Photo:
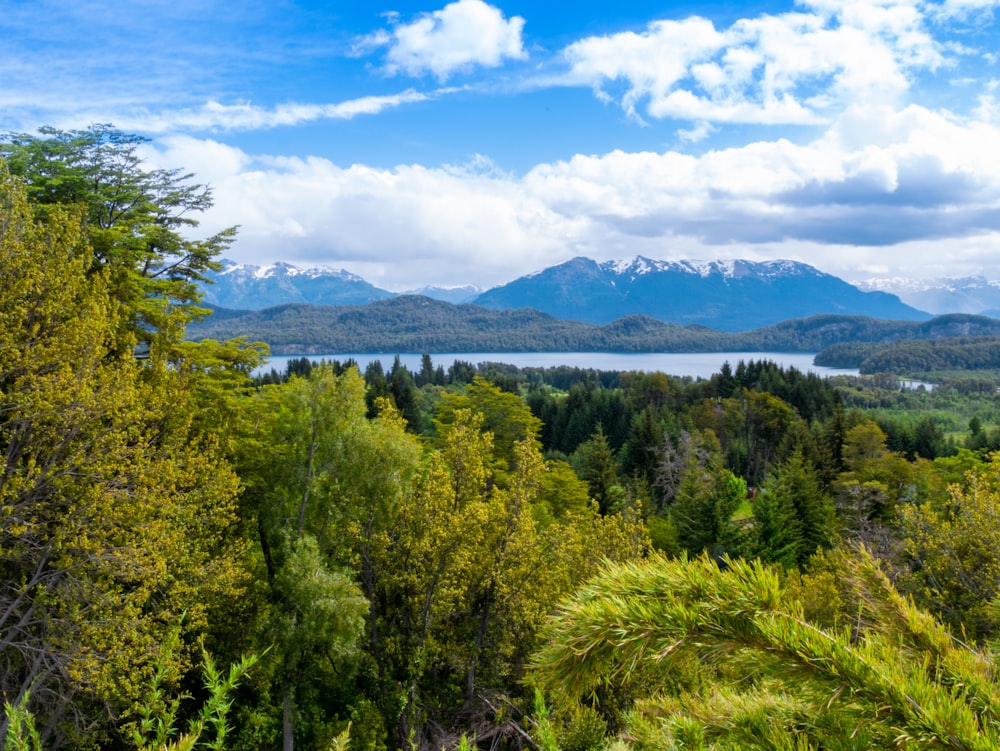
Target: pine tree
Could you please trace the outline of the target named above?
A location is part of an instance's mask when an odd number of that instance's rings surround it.
[[[853,629],[825,629],[805,619],[801,604],[784,590],[778,572],[759,562],[726,561],[723,568],[704,557],[693,561],[654,559],[639,563],[613,566],[564,603],[552,618],[544,647],[534,657],[531,681],[545,692],[556,710],[594,701],[624,727],[616,742],[625,748],[788,749],[861,748],[996,749],[1000,743],[1000,694],[991,657],[957,644],[942,626],[897,593],[869,554],[862,551],[849,562],[841,583],[852,591],[858,606]]]
[[[580,476],[588,485],[592,497],[597,502],[600,513],[606,515],[616,511],[622,499],[623,491],[619,484],[616,461],[600,423],[588,442],[581,444],[574,456]]]
[[[802,567],[817,550],[831,548],[835,537],[835,512],[832,500],[822,489],[814,472],[797,452],[775,469],[762,487],[754,505],[755,526],[759,553],[763,560],[782,564],[789,568]]]
[[[753,503],[755,553],[765,562],[778,564],[789,569],[797,568],[802,554],[803,543],[802,526],[797,516],[793,498],[779,487],[775,476],[763,485]]]

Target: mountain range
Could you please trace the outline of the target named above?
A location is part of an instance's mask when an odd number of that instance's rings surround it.
[[[222,260],[222,270],[208,274],[211,283],[202,287],[204,302],[214,307],[243,310],[259,310],[291,303],[301,303],[317,305],[358,305],[392,297],[393,293],[378,288],[358,276],[347,271],[323,267],[302,268],[282,262],[259,266]]]
[[[983,276],[931,279],[883,278],[862,280],[854,283],[858,288],[867,291],[880,291],[896,295],[905,303],[933,314],[956,313],[966,313],[1000,317],[1000,281],[990,280]]]
[[[627,316],[640,315],[679,325],[700,325],[723,331],[745,331],[791,319],[826,314],[855,315],[894,320],[926,320],[930,315],[904,303],[896,296],[880,290],[863,291],[838,278],[801,263],[790,261],[755,262],[749,261],[659,261],[638,256],[630,260],[601,262],[579,257],[485,291],[470,287],[454,289],[424,288],[413,293],[454,304],[470,303],[497,310],[531,308],[559,319],[603,325]],[[256,266],[225,261],[221,270],[211,275],[212,284],[204,286],[204,301],[217,308],[259,310],[291,303],[340,306],[363,305],[398,296],[346,271],[319,267],[304,269],[285,263]]]
[[[896,320],[923,320],[931,316],[901,302],[897,297],[883,292],[864,292],[838,278],[801,263],[790,261],[661,261],[638,257],[631,260],[599,263],[579,257],[482,293],[474,303],[491,308],[531,307],[563,319],[604,325],[623,316],[640,314],[682,325],[697,324],[724,331],[744,331],[774,324],[784,320],[822,314],[857,315]]]

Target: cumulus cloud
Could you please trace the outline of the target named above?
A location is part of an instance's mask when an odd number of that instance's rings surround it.
[[[497,67],[507,59],[521,60],[527,57],[522,41],[523,19],[517,15],[507,20],[499,9],[481,0],[457,0],[440,10],[422,15],[410,23],[400,23],[397,15],[389,18],[394,22],[391,31],[381,30],[358,41],[355,47],[357,52],[388,46],[385,70],[392,75],[401,73],[417,77],[429,72],[442,81],[457,72],[477,66]]]
[[[619,151],[602,157],[577,156],[566,162],[538,166],[526,178],[526,183],[553,208],[570,216],[583,215],[608,224],[625,233],[666,236],[672,234],[690,235],[707,244],[798,241],[890,245],[922,238],[962,237],[1000,229],[1000,128],[981,122],[965,122],[915,106],[896,112],[887,108],[856,108],[844,114],[825,135],[811,144],[797,145],[783,139],[706,153],[698,157],[671,153],[627,154]]]
[[[909,75],[915,70],[934,68],[946,62],[940,45],[926,30],[924,16],[915,3],[904,0],[813,0],[803,3],[807,11],[740,19],[727,28],[719,29],[710,21],[699,17],[651,23],[642,33],[626,32],[577,40],[561,52],[569,67],[564,82],[591,86],[602,100],[613,99],[612,90],[624,86],[619,105],[632,117],[675,118],[699,121],[774,124],[815,124],[829,121],[846,103],[895,101],[909,86]]]
[[[401,290],[427,283],[464,284],[476,279],[508,280],[511,268],[535,267],[540,261],[561,260],[561,254],[583,233],[583,221],[556,213],[528,193],[515,179],[500,175],[480,158],[465,166],[434,169],[406,164],[388,170],[359,165],[341,167],[325,159],[255,156],[217,142],[188,138],[173,138],[158,142],[149,162],[157,166],[186,165],[211,182],[217,204],[203,219],[200,231],[208,232],[239,223],[239,240],[232,253],[242,260],[261,262],[281,259],[299,263],[322,263],[351,269],[377,284]]]
[[[898,110],[885,107],[855,107],[842,114],[823,136],[803,145],[780,139],[693,155],[676,152],[615,152],[538,165],[522,177],[503,172],[481,155],[462,166],[433,168],[410,164],[383,170],[361,165],[341,167],[325,159],[255,156],[214,141],[175,137],[158,142],[151,157],[158,166],[185,165],[213,184],[217,204],[204,223],[208,231],[240,223],[240,238],[232,251],[242,260],[324,263],[346,267],[387,288],[401,290],[425,284],[497,284],[579,254],[600,259],[646,254],[654,257],[797,258],[850,278],[852,271],[881,266],[903,269],[915,263],[951,265],[950,274],[959,273],[963,247],[977,254],[968,271],[981,273],[982,251],[1000,238],[1000,127],[911,106]]]

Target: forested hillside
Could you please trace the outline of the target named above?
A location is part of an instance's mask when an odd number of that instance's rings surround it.
[[[324,306],[286,305],[259,311],[216,311],[209,319],[190,324],[187,335],[192,339],[245,337],[266,342],[274,354],[298,355],[343,352],[513,352],[518,351],[589,352],[694,352],[759,351],[816,352],[841,342],[888,342],[904,339],[931,339],[940,337],[1000,335],[1000,321],[980,316],[960,315],[943,316],[924,322],[878,320],[864,317],[827,315],[789,321],[743,333],[718,332],[701,326],[680,326],[644,316],[629,316],[602,326],[557,319],[531,309],[495,310],[467,304],[457,305],[418,296],[403,296],[362,306]]]
[[[816,363],[833,367],[857,368],[864,374],[884,372],[907,373],[937,371],[982,370],[1000,370],[1000,337],[978,336],[974,337],[950,337],[932,340],[906,341],[890,343],[856,343],[832,345],[817,355]]]
[[[662,374],[424,362],[418,371],[296,359],[285,370],[251,378],[267,349],[244,341],[187,340],[186,331],[202,314],[194,282],[214,267],[233,232],[195,241],[195,216],[212,195],[185,174],[146,170],[135,138],[101,125],[85,131],[9,137],[0,148],[0,444],[4,462],[0,491],[0,749],[437,749],[882,748],[988,749],[1000,745],[1000,689],[992,646],[1000,633],[1000,398],[990,385],[966,380],[909,392],[889,377],[826,380],[761,361],[728,364],[707,381]],[[870,321],[789,323],[822,339],[841,326],[879,327]]]
[[[189,328],[190,338],[228,338],[243,336],[267,342],[274,354],[318,354],[336,352],[400,352],[593,351],[725,351],[738,343],[737,337],[698,327],[684,327],[641,316],[629,317],[604,326],[560,320],[530,309],[494,310],[469,304],[457,305],[418,296],[402,296],[361,306],[324,306],[290,305],[252,312],[225,311]]]

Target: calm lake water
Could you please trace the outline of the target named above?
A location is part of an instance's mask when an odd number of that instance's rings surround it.
[[[488,362],[506,363],[520,367],[549,367],[566,366],[611,371],[632,371],[661,372],[671,375],[706,379],[719,371],[724,362],[729,362],[734,369],[740,360],[770,360],[784,367],[794,367],[803,372],[811,372],[822,376],[837,375],[858,375],[857,369],[838,369],[813,365],[814,353],[738,352],[702,353],[591,353],[528,352],[524,353],[462,353],[430,354],[435,368],[440,365],[447,369],[457,360],[478,364]],[[379,360],[387,372],[391,369],[396,355],[353,353],[335,354],[308,356],[313,361],[325,360],[343,362],[349,359],[356,361],[363,372],[371,361]],[[283,373],[288,361],[294,357],[275,356],[255,372],[269,372],[271,368]],[[400,361],[412,372],[420,371],[422,358],[421,354],[399,354]]]

